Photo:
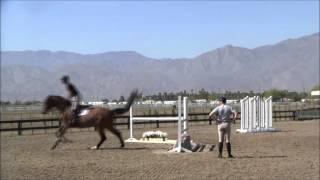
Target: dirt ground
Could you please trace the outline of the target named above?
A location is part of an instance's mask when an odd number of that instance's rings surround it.
[[[108,132],[108,140],[102,145],[101,150],[90,150],[86,148],[97,144],[98,138],[96,132],[71,132],[67,134],[68,139],[73,139],[73,143],[61,144],[53,151],[49,150],[55,139],[54,134],[25,135],[21,136],[13,135],[1,135],[1,180],[22,179],[64,179],[68,180],[79,179],[152,179],[188,179],[192,180],[213,179],[276,179],[280,180],[295,179],[300,180],[319,179],[319,120],[297,122],[291,121],[274,123],[274,127],[281,129],[283,131],[273,133],[239,134],[234,131],[240,127],[238,123],[232,127],[232,144],[234,159],[217,159],[217,148],[212,152],[182,153],[166,153],[170,145],[156,144],[130,144],[126,143],[126,147],[121,149],[118,139]],[[191,125],[190,132],[194,141],[200,143],[217,144],[217,134],[216,125]],[[172,127],[156,129],[168,132],[169,136],[176,137],[176,128]],[[153,129],[147,128],[139,128],[134,131],[136,136],[140,136],[145,131]],[[122,129],[123,137],[128,139],[128,130]],[[224,150],[224,157],[228,154]]]

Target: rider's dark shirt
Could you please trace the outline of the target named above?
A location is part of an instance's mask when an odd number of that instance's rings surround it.
[[[69,93],[70,99],[72,97],[79,96],[79,92],[78,91],[74,85],[70,83],[68,83],[66,87]]]

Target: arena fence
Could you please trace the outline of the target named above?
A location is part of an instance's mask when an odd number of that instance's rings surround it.
[[[40,118],[38,119],[30,119],[8,120],[2,120],[1,118],[0,125],[0,132],[17,132],[18,135],[22,135],[24,131],[30,131],[33,135],[33,131],[40,130],[45,133],[58,128],[60,124],[58,123],[60,122],[58,118]],[[288,120],[309,120],[320,119],[320,108],[307,108],[309,109],[297,110],[273,110],[273,118],[274,122]],[[211,125],[215,122],[207,117],[210,112],[202,112],[200,113],[188,113],[188,120],[189,124],[207,124]],[[156,128],[160,128],[160,125],[171,124],[175,124],[178,122],[175,120],[167,121],[152,121],[134,122],[134,125],[155,125]],[[130,115],[126,116],[117,116],[114,118],[125,120],[118,123],[116,119],[115,126],[123,126],[130,130]],[[155,115],[138,115],[141,117],[171,117],[177,114],[157,114]],[[241,120],[239,118],[235,120]],[[240,117],[240,115],[237,116]]]

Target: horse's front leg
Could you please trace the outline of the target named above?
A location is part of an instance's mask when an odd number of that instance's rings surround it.
[[[57,139],[51,148],[51,150],[55,149],[60,142],[62,141],[61,138],[57,138]]]
[[[56,137],[58,138],[58,137],[61,133],[63,126],[58,127],[60,128],[55,132]]]
[[[67,138],[63,135],[61,138],[61,141],[64,143],[72,143],[73,141]],[[59,138],[58,135],[59,137],[63,128],[63,126],[60,126],[57,132],[55,132],[56,137]]]
[[[51,150],[55,149],[59,143],[63,141],[63,138],[65,138],[64,135],[67,129],[68,129],[68,125],[65,125],[61,126],[61,131],[60,128],[57,135],[57,139],[54,144],[51,148]]]

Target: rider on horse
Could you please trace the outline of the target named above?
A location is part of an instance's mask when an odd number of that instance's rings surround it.
[[[69,76],[66,75],[61,78],[62,83],[65,84],[66,88],[68,92],[68,98],[71,102],[71,110],[73,113],[72,124],[75,124],[78,119],[79,108],[81,100],[81,96],[79,92],[75,86],[70,82],[70,80]]]

